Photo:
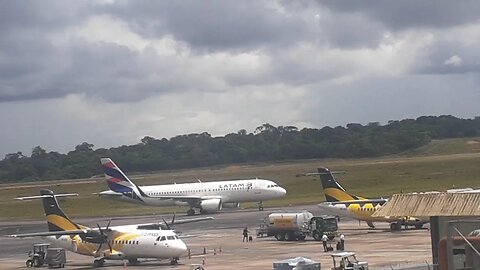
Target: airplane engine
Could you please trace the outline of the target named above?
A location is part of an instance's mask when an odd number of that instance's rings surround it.
[[[200,205],[201,207],[201,211],[206,213],[207,212],[216,212],[222,209],[222,204],[221,199],[209,199],[207,200],[203,200]]]
[[[125,259],[125,254],[123,252],[113,251],[111,252],[108,250],[104,252],[104,257],[105,259],[114,260],[121,260]]]
[[[236,203],[231,202],[233,203],[223,203],[222,206],[224,208],[238,208],[240,207],[240,203],[236,202]]]

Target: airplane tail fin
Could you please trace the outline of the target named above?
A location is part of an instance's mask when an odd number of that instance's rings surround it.
[[[327,202],[333,202],[353,200],[361,200],[365,198],[349,194],[335,179],[332,172],[328,168],[324,168],[320,167],[322,168],[318,168],[318,173],[320,177],[322,186],[324,191]]]
[[[147,197],[139,187],[131,181],[115,163],[109,158],[101,158],[101,163],[103,167],[108,187],[113,191],[131,196],[131,198],[136,199],[140,201],[143,201],[141,197]]]
[[[74,222],[66,215],[60,207],[53,191],[46,189],[40,191],[41,196],[39,196],[42,200],[43,205],[45,214],[47,218],[47,223],[49,231],[56,231],[73,230],[84,229],[85,227]]]

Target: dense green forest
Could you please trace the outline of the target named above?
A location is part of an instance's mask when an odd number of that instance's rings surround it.
[[[189,168],[226,164],[320,158],[350,158],[373,157],[404,152],[425,145],[433,139],[438,139],[480,136],[480,116],[473,119],[461,119],[451,116],[423,116],[416,119],[407,119],[399,121],[390,121],[384,126],[376,122],[365,125],[353,123],[344,126],[324,127],[320,129],[306,128],[300,130],[293,126],[274,126],[267,124],[260,126],[252,133],[243,130],[220,137],[212,137],[209,133],[181,135],[168,139],[158,139],[146,136],[138,144],[107,149],[102,148],[94,150],[94,145],[85,142],[76,146],[74,150],[67,153],[49,152],[39,146],[33,148],[30,157],[20,152],[7,154],[0,164],[0,183],[56,179],[86,178],[102,173],[99,161],[99,157],[112,157],[126,171],[155,171],[159,170]]]

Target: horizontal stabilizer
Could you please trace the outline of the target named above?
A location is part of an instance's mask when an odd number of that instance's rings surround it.
[[[21,197],[14,198],[17,200],[30,200],[37,199],[50,198],[54,196],[55,197],[68,197],[79,196],[79,194],[75,193],[64,193],[64,194],[46,195],[31,196]]]
[[[54,231],[46,232],[30,233],[22,234],[6,235],[7,237],[22,238],[29,237],[48,236],[55,236],[70,235],[74,235],[85,234],[89,231],[85,230],[68,230],[64,231]]]
[[[346,174],[346,171],[331,171],[327,172],[317,172],[301,174],[297,175],[298,176],[315,176],[320,175],[337,174]]]

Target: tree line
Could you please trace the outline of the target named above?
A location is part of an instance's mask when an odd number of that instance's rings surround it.
[[[87,178],[102,173],[99,158],[110,157],[120,164],[125,171],[138,171],[142,172],[172,169],[179,169],[239,163],[248,163],[303,159],[336,158],[352,158],[375,157],[405,152],[427,144],[433,139],[438,139],[480,136],[480,116],[473,119],[462,119],[447,115],[441,116],[424,116],[414,119],[391,121],[384,125],[374,122],[364,125],[351,122],[345,126],[299,129],[293,126],[274,126],[266,123],[249,133],[245,129],[219,137],[213,137],[207,133],[181,135],[170,138],[157,139],[146,135],[138,144],[118,147],[94,149],[94,145],[86,142],[78,145],[71,151],[65,154],[52,151],[48,152],[40,146],[33,147],[30,157],[20,152],[7,154],[0,162],[0,183],[57,179]]]

